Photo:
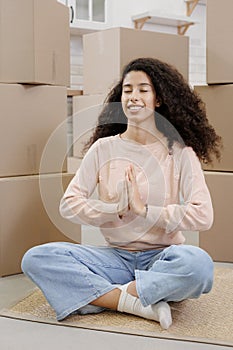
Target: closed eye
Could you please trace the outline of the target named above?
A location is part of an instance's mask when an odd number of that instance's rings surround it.
[[[150,91],[147,89],[140,89],[139,92],[141,93],[145,93]],[[123,90],[124,93],[132,93],[132,90]]]

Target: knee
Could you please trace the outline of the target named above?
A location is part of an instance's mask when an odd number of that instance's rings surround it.
[[[35,260],[35,256],[37,256],[37,252],[40,248],[40,246],[36,246],[28,250],[24,255],[22,259],[21,264],[22,271],[26,274],[28,274],[32,268],[34,271],[34,267],[36,266]]]
[[[37,273],[40,268],[42,267],[45,254],[48,249],[46,248],[50,246],[50,244],[46,244],[42,245],[36,246],[28,250],[24,255],[22,259],[21,266],[22,270],[26,275],[30,275],[34,273]]]
[[[213,284],[214,266],[213,261],[209,255],[205,251],[198,247],[192,246],[184,246],[183,249],[184,258],[186,265],[188,269],[188,274],[187,275],[190,280],[191,284],[196,287],[197,294],[208,293],[211,289]]]

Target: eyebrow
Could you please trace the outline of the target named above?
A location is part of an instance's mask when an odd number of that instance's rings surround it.
[[[148,83],[141,83],[137,85],[140,86],[148,86],[152,87],[152,85]],[[122,85],[124,86],[122,87],[128,87],[132,86],[132,84],[127,83]]]

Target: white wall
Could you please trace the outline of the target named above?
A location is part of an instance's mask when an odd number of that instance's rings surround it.
[[[206,6],[202,5],[197,5],[191,17],[193,20],[199,22],[190,27],[187,33],[190,38],[190,60],[189,64],[190,71],[189,78],[190,84],[195,85],[201,85],[206,84]]]
[[[131,19],[131,16],[135,15],[151,10],[155,10],[161,13],[180,14],[185,15],[185,11],[186,7],[184,0],[111,0],[111,5],[110,14],[112,18],[111,24],[115,27],[120,25],[126,27],[133,27],[134,25]]]
[[[56,0],[59,2],[65,5],[66,5],[67,1],[65,0]]]
[[[82,37],[80,36],[71,35],[70,48],[70,53],[71,73],[71,87],[75,87],[77,89],[82,90],[83,86],[83,56]]]

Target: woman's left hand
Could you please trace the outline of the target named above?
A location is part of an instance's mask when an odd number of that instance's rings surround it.
[[[130,210],[131,210],[137,215],[145,217],[146,215],[146,209],[145,205],[142,201],[140,195],[136,179],[136,175],[135,170],[132,164],[130,164],[130,166],[126,168],[126,181],[128,194],[129,206]]]

